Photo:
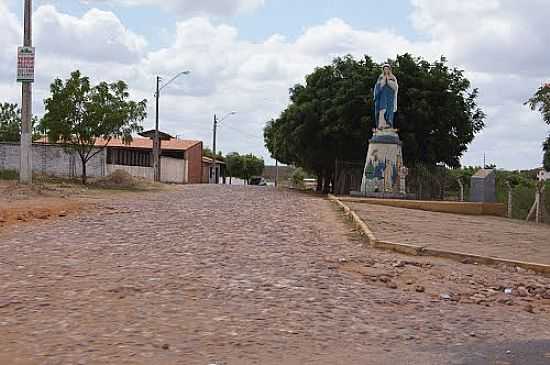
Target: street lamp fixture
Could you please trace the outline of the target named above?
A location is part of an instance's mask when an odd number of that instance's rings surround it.
[[[228,118],[238,113],[235,111],[231,111],[233,112],[228,113],[218,120],[217,116],[218,115],[214,114],[213,135],[213,165],[212,169],[213,179],[214,183],[217,184],[219,183],[219,174],[217,173],[216,160],[216,152],[217,130],[219,124],[220,124]]]
[[[162,79],[160,76],[157,76],[156,81],[156,90],[155,94],[156,104],[155,132],[153,143],[153,159],[154,181],[160,182],[161,178],[160,163],[160,157],[161,145],[159,133],[159,107],[160,91],[161,91],[181,76],[188,75],[192,72],[188,71],[184,71],[179,73],[167,82],[161,85]]]

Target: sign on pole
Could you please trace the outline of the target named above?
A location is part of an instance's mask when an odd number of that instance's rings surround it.
[[[17,73],[17,82],[34,82],[34,75],[35,53],[35,47],[18,47]]]

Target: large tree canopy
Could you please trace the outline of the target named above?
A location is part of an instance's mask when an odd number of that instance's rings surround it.
[[[277,119],[268,122],[264,132],[266,146],[272,155],[281,162],[297,165],[315,173],[320,177],[327,177],[332,175],[336,161],[361,161],[365,158],[369,140],[375,125],[374,116],[373,87],[381,71],[381,65],[376,63],[369,57],[359,60],[347,56],[335,59],[331,65],[318,68],[306,78],[304,85],[297,85],[290,89],[290,104]],[[415,166],[420,163],[431,166],[442,163],[452,167],[459,166],[461,157],[475,136],[484,126],[485,115],[476,104],[478,92],[463,75],[463,71],[448,66],[444,57],[433,63],[406,54],[389,61],[399,81],[400,88],[397,127],[404,144],[404,158],[407,166]]]
[[[532,98],[525,103],[530,106],[531,109],[535,111],[539,111],[542,115],[545,122],[550,126],[550,84],[546,84],[539,89]],[[543,145],[544,153],[543,163],[545,170],[550,171],[550,135],[549,135]]]
[[[77,153],[82,162],[82,177],[84,184],[86,180],[86,163],[104,148],[114,138],[120,138],[125,142],[131,142],[133,133],[142,131],[141,123],[146,116],[146,100],[138,102],[130,101],[126,83],[122,81],[111,83],[101,82],[96,86],[92,86],[88,78],[82,76],[79,71],[75,71],[65,82],[57,78],[50,86],[51,96],[44,101],[46,112],[42,121],[42,126],[46,129],[49,139],[54,142],[62,142],[71,150]]]

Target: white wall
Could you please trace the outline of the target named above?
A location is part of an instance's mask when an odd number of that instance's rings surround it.
[[[154,180],[153,167],[128,166],[107,164],[107,174],[110,175],[115,171],[120,170],[124,171],[131,175],[131,176],[148,180]]]
[[[57,145],[37,144],[33,144],[32,149],[32,156],[33,172],[40,173],[52,176],[65,177],[70,177],[81,176],[82,166],[81,159],[77,154],[71,153],[67,153],[63,147]],[[20,167],[20,161],[19,144],[13,143],[0,143],[0,170],[14,170],[19,171]],[[106,151],[102,150],[87,163],[87,177],[101,177],[106,175]]]
[[[182,184],[187,182],[187,161],[185,160],[166,157],[161,157],[161,182]],[[135,177],[153,181],[154,179],[154,172],[152,167],[128,166],[107,164],[107,174],[111,174],[117,170],[123,170]]]

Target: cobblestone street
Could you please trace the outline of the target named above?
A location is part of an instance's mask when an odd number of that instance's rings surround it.
[[[468,265],[433,258],[416,258],[370,249],[331,203],[323,198],[262,188],[203,185],[179,187],[174,191],[127,195],[111,201],[101,200],[99,209],[49,222],[18,225],[0,233],[0,364],[387,364],[470,364],[468,355],[486,356],[486,363],[515,364],[513,343],[550,340],[550,280],[524,271]],[[491,344],[491,352],[485,354],[479,344]],[[510,344],[511,353],[497,344]],[[540,354],[540,364],[545,363],[545,353]],[[504,294],[505,288],[514,289],[512,294]]]

